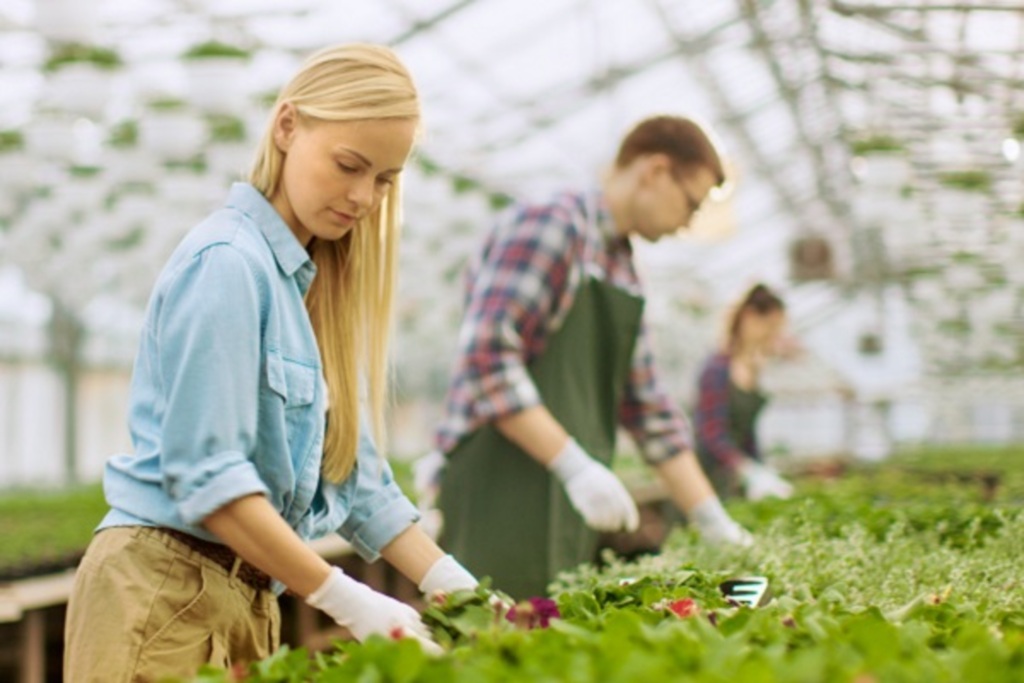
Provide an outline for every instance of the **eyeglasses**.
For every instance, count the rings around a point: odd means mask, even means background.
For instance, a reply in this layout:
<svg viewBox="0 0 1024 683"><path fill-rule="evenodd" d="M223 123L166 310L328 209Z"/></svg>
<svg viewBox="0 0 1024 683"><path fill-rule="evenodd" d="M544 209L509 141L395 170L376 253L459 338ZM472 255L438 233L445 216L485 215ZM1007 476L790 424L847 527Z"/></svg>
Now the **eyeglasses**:
<svg viewBox="0 0 1024 683"><path fill-rule="evenodd" d="M684 186L683 189L683 193L685 198L691 215L695 214L701 210L705 199L697 199L688 192Z"/></svg>
<svg viewBox="0 0 1024 683"><path fill-rule="evenodd" d="M676 169L670 172L672 177L682 192L691 216L699 212L702 207L706 197L698 198L691 194L684 180Z"/></svg>
<svg viewBox="0 0 1024 683"><path fill-rule="evenodd" d="M682 180L677 180L679 186L682 191L684 197L691 217L700 211L707 197L704 197L699 199L692 195Z"/></svg>

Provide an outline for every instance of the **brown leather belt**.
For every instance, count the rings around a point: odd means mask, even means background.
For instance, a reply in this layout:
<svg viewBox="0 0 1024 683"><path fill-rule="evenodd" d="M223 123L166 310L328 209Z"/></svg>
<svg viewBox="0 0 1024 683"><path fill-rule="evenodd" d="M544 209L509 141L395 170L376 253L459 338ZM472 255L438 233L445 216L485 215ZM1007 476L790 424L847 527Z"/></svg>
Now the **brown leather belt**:
<svg viewBox="0 0 1024 683"><path fill-rule="evenodd" d="M162 531L224 568L230 575L238 557L231 549L224 545L207 541L178 530L161 527ZM272 578L266 573L245 561L241 560L235 576L244 583L257 590L270 590Z"/></svg>

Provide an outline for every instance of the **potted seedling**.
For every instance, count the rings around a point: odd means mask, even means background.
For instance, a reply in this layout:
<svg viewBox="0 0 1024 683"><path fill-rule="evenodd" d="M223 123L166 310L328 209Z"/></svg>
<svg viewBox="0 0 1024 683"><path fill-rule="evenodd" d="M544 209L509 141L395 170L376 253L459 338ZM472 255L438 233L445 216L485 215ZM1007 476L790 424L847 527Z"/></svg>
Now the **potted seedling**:
<svg viewBox="0 0 1024 683"><path fill-rule="evenodd" d="M862 159L864 163L862 177L865 186L898 194L901 188L908 183L910 176L910 165L904 144L892 136L881 134L874 134L859 138L851 144L851 151L854 156Z"/></svg>
<svg viewBox="0 0 1024 683"><path fill-rule="evenodd" d="M105 152L106 166L112 183L119 184L149 180L153 178L156 167L149 152L139 145L139 122L134 119L125 119L115 124L109 129L105 142Z"/></svg>
<svg viewBox="0 0 1024 683"><path fill-rule="evenodd" d="M247 142L247 133L244 121L237 117L222 115L211 115L207 120L209 134L206 155L211 173L238 179L244 172L250 156L251 150Z"/></svg>
<svg viewBox="0 0 1024 683"><path fill-rule="evenodd" d="M1014 120L1012 129L1013 137L1019 141L1024 142L1024 114L1020 114Z"/></svg>
<svg viewBox="0 0 1024 683"><path fill-rule="evenodd" d="M65 44L56 48L45 63L42 70L48 75L44 99L48 106L94 118L101 118L109 102L114 77L124 64L116 51L98 46L79 44Z"/></svg>
<svg viewBox="0 0 1024 683"><path fill-rule="evenodd" d="M864 161L862 179L865 186L888 191L898 195L901 187L906 184L910 177L910 164L904 144L892 135L874 134L861 137L853 141L850 146L850 153Z"/></svg>
<svg viewBox="0 0 1024 683"><path fill-rule="evenodd" d="M245 71L252 56L250 51L236 46L216 41L209 41L194 45L182 55L189 83L189 99L194 106L207 112L226 113L239 111L244 107L243 96Z"/></svg>
<svg viewBox="0 0 1024 683"><path fill-rule="evenodd" d="M981 169L962 169L943 172L938 177L940 189L934 197L937 218L945 223L948 231L946 237L950 244L957 248L977 250L985 245L989 240L988 232L991 221L989 200L992 184L992 176L988 171Z"/></svg>
<svg viewBox="0 0 1024 683"><path fill-rule="evenodd" d="M0 187L8 188L13 191L27 190L34 185L36 162L26 151L26 143L24 134L18 129L0 130Z"/></svg>
<svg viewBox="0 0 1024 683"><path fill-rule="evenodd" d="M62 197L69 212L85 214L95 212L103 207L109 188L103 168L99 166L88 164L73 164L67 168L67 181L58 185L58 192Z"/></svg>

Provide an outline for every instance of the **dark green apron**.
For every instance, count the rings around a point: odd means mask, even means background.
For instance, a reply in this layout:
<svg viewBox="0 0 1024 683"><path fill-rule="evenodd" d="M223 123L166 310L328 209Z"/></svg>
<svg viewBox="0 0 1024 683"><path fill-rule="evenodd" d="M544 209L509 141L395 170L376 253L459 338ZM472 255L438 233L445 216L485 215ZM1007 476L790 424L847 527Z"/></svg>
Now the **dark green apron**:
<svg viewBox="0 0 1024 683"><path fill-rule="evenodd" d="M756 389L750 391L739 388L730 379L728 400L729 414L727 429L730 440L740 448L755 441L757 418L767 402L766 396ZM737 497L741 492L741 484L733 471L727 468L703 448L698 448L698 458L707 477L719 496L723 498Z"/></svg>
<svg viewBox="0 0 1024 683"><path fill-rule="evenodd" d="M438 502L444 518L440 544L478 577L491 576L494 587L518 599L545 594L547 585L559 572L595 558L598 534L587 527L571 505L560 483L541 465L498 432L493 425L485 425L462 440L449 455ZM585 276L573 305L561 328L551 336L542 355L527 367L545 406L592 457L607 465L613 458L618 409L628 378L634 348L639 332L644 300L596 278Z"/></svg>

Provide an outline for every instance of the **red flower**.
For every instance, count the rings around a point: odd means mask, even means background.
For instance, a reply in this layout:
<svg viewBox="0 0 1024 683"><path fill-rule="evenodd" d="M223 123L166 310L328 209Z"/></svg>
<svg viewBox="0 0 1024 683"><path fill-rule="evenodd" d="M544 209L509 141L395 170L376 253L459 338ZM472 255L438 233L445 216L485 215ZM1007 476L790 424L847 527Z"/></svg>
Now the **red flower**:
<svg viewBox="0 0 1024 683"><path fill-rule="evenodd" d="M505 618L521 629L548 628L551 619L560 618L560 613L555 602L547 598L533 597L525 601L521 601L509 609Z"/></svg>
<svg viewBox="0 0 1024 683"><path fill-rule="evenodd" d="M699 608L696 602L691 597L670 602L667 607L672 612L681 618L688 618L694 616L699 613Z"/></svg>

